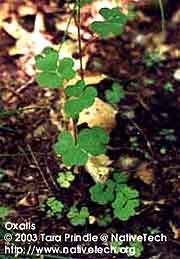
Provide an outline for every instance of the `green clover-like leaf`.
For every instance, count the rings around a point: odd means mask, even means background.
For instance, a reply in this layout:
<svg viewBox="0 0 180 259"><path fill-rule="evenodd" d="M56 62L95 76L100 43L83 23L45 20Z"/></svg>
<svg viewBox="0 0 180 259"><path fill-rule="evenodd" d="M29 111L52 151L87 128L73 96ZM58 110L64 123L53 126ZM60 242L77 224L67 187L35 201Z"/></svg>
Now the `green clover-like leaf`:
<svg viewBox="0 0 180 259"><path fill-rule="evenodd" d="M105 91L106 100L110 103L114 104L117 103L123 99L124 99L125 95L125 92L122 86L117 83L113 83L112 87L110 87L112 88Z"/></svg>
<svg viewBox="0 0 180 259"><path fill-rule="evenodd" d="M73 70L74 62L71 58L63 58L63 59L59 61L58 70L59 74L61 75L63 79L70 80L75 77L75 71Z"/></svg>
<svg viewBox="0 0 180 259"><path fill-rule="evenodd" d="M102 128L98 127L92 127L94 128L87 129L83 129L78 136L78 143L80 147L92 155L96 156L102 154L104 154L106 151L106 144L108 143L109 139L109 138L106 132Z"/></svg>
<svg viewBox="0 0 180 259"><path fill-rule="evenodd" d="M61 60L59 60L59 56L58 51L57 51L50 47L48 47L43 50L41 54L36 56L35 59L36 63L36 67L38 71L36 78L38 84L42 87L53 88L57 88L63 85L64 80L68 80L72 79L75 75L75 71L73 69L74 63L72 59L70 58L65 58Z"/></svg>
<svg viewBox="0 0 180 259"><path fill-rule="evenodd" d="M62 155L68 151L69 147L73 146L74 145L74 141L72 136L70 132L66 131L64 131L60 133L58 137L58 142L54 145L54 149L56 153Z"/></svg>
<svg viewBox="0 0 180 259"><path fill-rule="evenodd" d="M95 88L93 87L86 87L86 86L83 80L79 80L75 85L69 86L65 89L65 93L70 97L69 100L66 101L64 108L66 115L74 119L78 118L79 114L82 110L91 106L94 102L95 97L97 96L97 92Z"/></svg>
<svg viewBox="0 0 180 259"><path fill-rule="evenodd" d="M77 142L76 144L70 132L66 131L64 131L59 135L58 140L54 145L54 149L56 153L62 156L64 164L65 164L69 166L78 165L85 165L88 159L88 154L95 155L103 154L106 150L106 145L109 139L108 136L104 130L98 127L96 127L89 129L85 129L80 132L77 138Z"/></svg>
<svg viewBox="0 0 180 259"><path fill-rule="evenodd" d="M123 221L125 221L127 220L136 213L135 210L139 205L140 204L139 199L139 193L138 191L127 186L123 186L123 188L117 192L115 201L112 204L112 206L114 210L114 215L119 219Z"/></svg>
<svg viewBox="0 0 180 259"><path fill-rule="evenodd" d="M63 157L63 163L69 166L78 165L85 165L88 159L88 154L84 152L81 148L75 145L72 135L67 131L65 131L61 133L60 134L58 138L58 142L55 143L54 148L55 152Z"/></svg>
<svg viewBox="0 0 180 259"><path fill-rule="evenodd" d="M98 226L102 227L106 227L112 222L112 218L110 214L106 212L104 214L100 214L98 218L96 218L96 223L97 221Z"/></svg>
<svg viewBox="0 0 180 259"><path fill-rule="evenodd" d="M35 58L36 64L37 69L48 72L51 71L55 71L57 66L58 56L58 52L52 48L50 47L46 47L42 52L41 54L36 56Z"/></svg>
<svg viewBox="0 0 180 259"><path fill-rule="evenodd" d="M63 160L64 164L71 166L75 165L82 166L80 165L85 165L88 159L88 154L83 151L83 150L76 146L72 146L71 148L70 146L67 152L63 154Z"/></svg>
<svg viewBox="0 0 180 259"><path fill-rule="evenodd" d="M98 203L99 204L104 205L110 202L114 199L114 190L115 184L112 180L108 180L105 184L97 183L93 186L90 188L91 200Z"/></svg>
<svg viewBox="0 0 180 259"><path fill-rule="evenodd" d="M36 80L38 84L42 87L53 88L51 89L56 88L57 88L63 84L63 79L58 76L56 72L43 72L39 73L36 77Z"/></svg>
<svg viewBox="0 0 180 259"><path fill-rule="evenodd" d="M74 174L72 172L68 171L66 172L62 172L58 173L57 181L60 186L60 187L65 188L69 188L71 184L71 182L73 182L75 178Z"/></svg>
<svg viewBox="0 0 180 259"><path fill-rule="evenodd" d="M84 81L83 80L79 80L76 84L67 86L65 90L65 94L69 97L80 97L83 92L83 91L85 87L86 86Z"/></svg>
<svg viewBox="0 0 180 259"><path fill-rule="evenodd" d="M121 34L126 23L129 17L122 13L118 7L115 8L110 9L108 8L103 8L100 10L100 14L103 16L104 20L105 21L96 21L91 24L91 29L92 31L97 33L100 37L104 38L108 38L108 37L121 35Z"/></svg>
<svg viewBox="0 0 180 259"><path fill-rule="evenodd" d="M74 206L72 207L71 207L67 215L67 216L69 219L72 225L76 226L80 225L82 225L80 226L85 225L86 221L86 220L89 216L89 212L87 207L83 207L79 210Z"/></svg>
<svg viewBox="0 0 180 259"><path fill-rule="evenodd" d="M117 171L113 171L113 178L117 184L123 184L127 183L128 179L128 174L124 172L120 173L122 172Z"/></svg>
<svg viewBox="0 0 180 259"><path fill-rule="evenodd" d="M46 203L48 207L47 214L50 216L61 216L61 214L63 210L64 206L62 202L58 200L54 197L50 197L50 199L49 197Z"/></svg>

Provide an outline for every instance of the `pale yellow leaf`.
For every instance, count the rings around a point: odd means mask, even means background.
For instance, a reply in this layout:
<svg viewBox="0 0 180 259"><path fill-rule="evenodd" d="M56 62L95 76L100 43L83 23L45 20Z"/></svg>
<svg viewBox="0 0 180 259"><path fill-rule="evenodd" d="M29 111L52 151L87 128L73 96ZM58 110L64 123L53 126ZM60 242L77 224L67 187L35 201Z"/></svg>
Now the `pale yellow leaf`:
<svg viewBox="0 0 180 259"><path fill-rule="evenodd" d="M96 84L97 84L102 81L102 80L106 78L106 76L104 74L96 72L86 72L84 76L84 80L87 85Z"/></svg>
<svg viewBox="0 0 180 259"><path fill-rule="evenodd" d="M107 180L112 169L110 166L112 162L109 158L109 157L103 154L103 155L96 156L90 157L87 163L86 164L86 169L87 171L91 176L95 182L100 182L102 183L106 181Z"/></svg>
<svg viewBox="0 0 180 259"><path fill-rule="evenodd" d="M98 98L95 98L95 100L94 104L90 107L86 109L83 110L80 114L78 122L78 125L85 123L87 123L89 127L92 127L97 126L101 127L108 132L110 132L116 125L116 114L117 112L112 106Z"/></svg>

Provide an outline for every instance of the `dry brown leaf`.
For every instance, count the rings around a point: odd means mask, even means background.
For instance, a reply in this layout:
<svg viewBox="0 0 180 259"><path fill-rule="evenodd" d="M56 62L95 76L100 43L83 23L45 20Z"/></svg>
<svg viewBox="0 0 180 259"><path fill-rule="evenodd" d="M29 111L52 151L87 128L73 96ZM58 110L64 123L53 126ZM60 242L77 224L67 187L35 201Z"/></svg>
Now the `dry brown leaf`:
<svg viewBox="0 0 180 259"><path fill-rule="evenodd" d="M33 136L36 137L40 137L46 132L45 125L39 125L33 132Z"/></svg>
<svg viewBox="0 0 180 259"><path fill-rule="evenodd" d="M143 162L138 168L136 173L136 177L137 177L145 183L147 184L151 184L153 182L154 178L154 172L152 168L150 168L148 163L147 162Z"/></svg>
<svg viewBox="0 0 180 259"><path fill-rule="evenodd" d="M112 162L109 158L109 157L103 154L103 155L96 156L90 157L87 163L86 164L86 169L87 171L91 176L95 182L97 182L104 183L108 178L112 168L110 166Z"/></svg>
<svg viewBox="0 0 180 259"><path fill-rule="evenodd" d="M35 24L35 28L33 32L31 33L23 29L19 24L15 17L11 23L4 23L4 28L7 33L16 39L17 39L16 46L11 49L10 51L10 55L14 55L19 54L28 56L32 57L32 56L40 53L45 47L50 46L52 45L50 41L46 39L44 35L41 33L44 29L44 18L42 14L38 13L36 17Z"/></svg>
<svg viewBox="0 0 180 259"><path fill-rule="evenodd" d="M34 76L35 74L35 70L34 66L35 62L34 56L40 53L44 48L48 46L52 46L51 42L47 39L45 37L42 32L43 31L45 30L44 22L44 18L43 14L39 12L36 16L34 30L33 32L29 32L23 29L19 23L18 22L16 17L14 16L11 22L3 22L3 27L6 32L10 35L17 40L16 45L11 48L10 47L9 54L12 55L23 55L18 61L18 65L21 69L22 66L26 74L30 76Z"/></svg>
<svg viewBox="0 0 180 259"><path fill-rule="evenodd" d="M18 201L17 206L24 206L26 207L35 206L39 203L38 199L36 195L32 193L28 193L27 195L20 200Z"/></svg>
<svg viewBox="0 0 180 259"><path fill-rule="evenodd" d="M169 224L174 235L174 239L179 239L180 237L180 228L177 228L170 220Z"/></svg>
<svg viewBox="0 0 180 259"><path fill-rule="evenodd" d="M116 115L117 111L110 105L106 103L100 99L99 98L95 98L95 100L94 104L90 107L86 109L83 110L80 114L78 122L78 125L85 123L87 123L89 127L92 127L97 126L101 127L108 132L110 132L116 125Z"/></svg>

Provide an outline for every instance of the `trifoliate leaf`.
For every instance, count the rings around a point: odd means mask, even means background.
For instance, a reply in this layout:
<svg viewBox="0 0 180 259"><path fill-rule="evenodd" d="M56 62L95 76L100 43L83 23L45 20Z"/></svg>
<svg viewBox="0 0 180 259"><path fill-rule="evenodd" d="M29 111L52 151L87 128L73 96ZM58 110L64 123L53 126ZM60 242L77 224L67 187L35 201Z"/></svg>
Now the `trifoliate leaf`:
<svg viewBox="0 0 180 259"><path fill-rule="evenodd" d="M66 102L64 106L64 110L67 116L72 118L74 119L78 118L79 114L83 109L81 102L79 102L79 99L72 99L71 101L71 99L67 101Z"/></svg>
<svg viewBox="0 0 180 259"><path fill-rule="evenodd" d="M69 97L80 97L81 93L82 94L85 87L86 86L84 81L83 80L79 80L75 85L69 85L65 90L65 94Z"/></svg>
<svg viewBox="0 0 180 259"><path fill-rule="evenodd" d="M43 86L50 88L56 88L62 85L63 84L63 80L62 78L58 76L56 72L42 72L40 73L36 76L36 80L39 85L40 86L45 87Z"/></svg>
<svg viewBox="0 0 180 259"><path fill-rule="evenodd" d="M70 80L75 77L75 71L73 70L74 62L71 58L65 58L59 61L58 71L59 73L63 78L63 79Z"/></svg>
<svg viewBox="0 0 180 259"><path fill-rule="evenodd" d="M139 192L127 186L123 186L122 189L121 189L117 192L115 201L112 204L114 215L119 219L123 221L124 221L128 220L131 216L135 215L135 207L136 209L139 205L140 204L138 196L139 196Z"/></svg>
<svg viewBox="0 0 180 259"><path fill-rule="evenodd" d="M59 172L58 174L57 181L60 186L60 187L65 188L69 188L71 184L71 182L73 182L75 178L75 177L72 172L68 171L66 172Z"/></svg>
<svg viewBox="0 0 180 259"><path fill-rule="evenodd" d="M58 142L54 145L54 149L57 154L61 154L61 155L65 153L66 153L66 152L69 148L70 147L74 145L74 141L72 136L69 131L64 131L60 133L58 137Z"/></svg>
<svg viewBox="0 0 180 259"><path fill-rule="evenodd" d="M60 216L63 210L64 206L62 202L58 200L54 197L49 197L46 203L46 205L47 205L49 209L47 210L47 214L52 217L53 216Z"/></svg>
<svg viewBox="0 0 180 259"><path fill-rule="evenodd" d="M89 212L87 207L82 207L80 211L80 216L85 218L86 216L86 219L89 215Z"/></svg>
<svg viewBox="0 0 180 259"><path fill-rule="evenodd" d="M88 159L88 154L86 153L81 149L76 146L72 146L71 148L70 146L67 152L63 154L63 160L64 164L68 165L69 166L77 165L80 166L86 164L86 163Z"/></svg>
<svg viewBox="0 0 180 259"><path fill-rule="evenodd" d="M122 188L121 192L129 199L137 198L139 196L139 192L135 189L133 189L127 186L123 187L125 188Z"/></svg>
<svg viewBox="0 0 180 259"><path fill-rule="evenodd" d="M41 87L56 88L61 87L65 79L68 80L72 79L75 75L75 71L73 69L74 63L72 59L70 58L64 58L60 61L58 57L59 56L58 51L57 51L52 48L48 47L43 50L41 54L36 56L35 59L36 62L36 66L39 71L36 78L37 82Z"/></svg>
<svg viewBox="0 0 180 259"><path fill-rule="evenodd" d="M54 145L54 149L56 153L62 155L63 161L63 163L69 166L78 165L85 165L88 159L88 154L84 152L81 148L75 145L72 135L67 131L65 131L61 133L60 134L58 138L58 142Z"/></svg>
<svg viewBox="0 0 180 259"><path fill-rule="evenodd" d="M109 89L105 91L106 100L110 103L114 104L119 102L120 101L125 97L125 92L122 86L117 83L113 83L112 88L110 91Z"/></svg>
<svg viewBox="0 0 180 259"><path fill-rule="evenodd" d="M110 214L106 213L104 214L98 215L100 216L96 219L98 226L103 227L107 227L112 222L112 218Z"/></svg>
<svg viewBox="0 0 180 259"><path fill-rule="evenodd" d="M109 139L108 135L107 134L102 128L98 127L92 127L94 128L86 129L82 130L79 135L78 138L78 143L81 148L85 150L89 153L95 156L102 154L104 154L106 151L106 144L108 143Z"/></svg>
<svg viewBox="0 0 180 259"><path fill-rule="evenodd" d="M98 203L99 204L104 205L110 202L114 199L114 188L115 184L112 180L108 180L105 184L97 183L93 186L90 188L91 200Z"/></svg>
<svg viewBox="0 0 180 259"><path fill-rule="evenodd" d="M72 97L68 100L67 100L64 106L65 114L66 112L67 116L71 117L74 119L78 118L79 114L82 110L91 106L94 102L95 97L97 96L97 92L95 88L91 87L86 87L84 82L83 80L79 80L75 85L69 86L65 89L65 93L69 96Z"/></svg>
<svg viewBox="0 0 180 259"><path fill-rule="evenodd" d="M67 130L59 134L58 140L54 145L54 149L56 153L62 156L64 164L69 165L67 166L80 165L85 165L88 159L88 153L92 155L101 154L105 152L106 151L106 147L105 147L109 139L108 136L103 129L96 127L95 127L91 129L86 129L81 131L77 138L77 143L75 143L71 134Z"/></svg>
<svg viewBox="0 0 180 259"><path fill-rule="evenodd" d="M67 215L67 216L69 219L72 225L76 226L81 225L85 225L86 221L86 220L89 216L89 212L87 207L82 207L80 211L74 206L72 207L71 207Z"/></svg>
<svg viewBox="0 0 180 259"><path fill-rule="evenodd" d="M91 28L93 32L95 32L101 36L99 37L106 38L107 38L111 36L117 36L121 34L123 30L123 28L126 23L128 19L128 16L127 16L121 12L120 11L118 7L110 9L108 8L103 8L100 10L100 14L103 16L104 20L105 21L96 21L91 24Z"/></svg>
<svg viewBox="0 0 180 259"><path fill-rule="evenodd" d="M37 69L44 71L48 71L47 72L51 71L55 71L57 66L58 56L58 52L52 48L48 47L43 50L42 54L38 55L35 57L36 65Z"/></svg>
<svg viewBox="0 0 180 259"><path fill-rule="evenodd" d="M123 184L127 183L128 179L128 175L125 173L121 173L118 171L114 171L113 174L113 179L114 179L116 183Z"/></svg>
<svg viewBox="0 0 180 259"><path fill-rule="evenodd" d="M87 87L84 92L80 98L80 100L79 100L83 109L86 108L90 107L94 102L96 95L97 97L97 92L95 88L93 87Z"/></svg>

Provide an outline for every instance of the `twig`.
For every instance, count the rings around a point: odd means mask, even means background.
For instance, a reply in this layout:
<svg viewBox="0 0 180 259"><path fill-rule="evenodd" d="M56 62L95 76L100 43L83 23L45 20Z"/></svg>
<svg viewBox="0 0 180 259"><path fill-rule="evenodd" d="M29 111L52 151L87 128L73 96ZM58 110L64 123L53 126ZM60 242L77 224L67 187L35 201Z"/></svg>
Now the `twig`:
<svg viewBox="0 0 180 259"><path fill-rule="evenodd" d="M9 153L1 154L0 153L0 157L11 157L26 156L31 155L31 153L26 152L22 152L22 153L8 154ZM34 153L34 154L43 156L47 155L47 153L35 152Z"/></svg>
<svg viewBox="0 0 180 259"><path fill-rule="evenodd" d="M31 79L26 83L19 87L16 91L17 94L19 94L27 88L27 86L28 86L34 82L35 78L34 77Z"/></svg>
<svg viewBox="0 0 180 259"><path fill-rule="evenodd" d="M150 152L152 159L154 157L153 150L150 142L146 136L143 131L138 125L137 123L132 120L133 119L128 118L135 127L141 134L146 142L146 144Z"/></svg>
<svg viewBox="0 0 180 259"><path fill-rule="evenodd" d="M44 159L46 166L46 171L49 177L49 178L51 181L54 188L55 192L59 191L59 188L56 183L49 168L48 165L47 161L48 160Z"/></svg>
<svg viewBox="0 0 180 259"><path fill-rule="evenodd" d="M32 150L30 145L28 143L27 147L29 150L32 158L39 172L47 187L50 192L51 192L51 188L50 188L48 183L45 177L43 172L40 167L36 158Z"/></svg>

